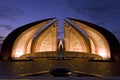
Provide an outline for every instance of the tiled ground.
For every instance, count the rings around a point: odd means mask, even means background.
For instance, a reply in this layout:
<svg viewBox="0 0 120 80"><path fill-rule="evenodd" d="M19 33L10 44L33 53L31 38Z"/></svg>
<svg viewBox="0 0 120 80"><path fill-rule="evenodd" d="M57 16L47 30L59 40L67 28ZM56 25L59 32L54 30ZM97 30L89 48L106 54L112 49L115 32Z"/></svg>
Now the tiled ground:
<svg viewBox="0 0 120 80"><path fill-rule="evenodd" d="M120 62L92 62L85 59L79 59L79 58L64 60L60 60L52 59L43 58L39 59L36 59L32 61L11 61L13 62L1 61L0 64L0 75L1 79L3 77L14 77L25 76L32 75L41 74L43 75L39 75L40 78L40 76L45 77L51 77L53 76L49 74L49 70L52 68L56 68L61 67L68 68L72 69L74 73L80 73L94 76L107 77L119 77L120 75ZM78 75L77 76L73 74L74 75L69 77L77 77ZM38 77L39 76L34 76L34 77ZM46 74L42 74L43 73L44 73ZM33 76L28 76L31 77Z"/></svg>

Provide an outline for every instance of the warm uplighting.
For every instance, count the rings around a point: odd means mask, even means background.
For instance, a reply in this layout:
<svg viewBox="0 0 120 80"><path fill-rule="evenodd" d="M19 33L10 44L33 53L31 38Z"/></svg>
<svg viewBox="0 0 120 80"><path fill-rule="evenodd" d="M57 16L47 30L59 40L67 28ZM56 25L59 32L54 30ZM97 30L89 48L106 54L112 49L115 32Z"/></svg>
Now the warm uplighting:
<svg viewBox="0 0 120 80"><path fill-rule="evenodd" d="M18 38L15 40L14 45L12 49L12 57L14 58L22 56L23 54L27 54L30 50L31 52L31 48L30 47L32 42L31 42L34 35L37 31L39 31L40 28L44 25L45 25L46 22L42 22L44 23L41 23L37 25L35 25L35 26L28 29L20 34Z"/></svg>
<svg viewBox="0 0 120 80"><path fill-rule="evenodd" d="M108 59L106 58L107 54L103 52L100 52L99 55L102 56L103 59Z"/></svg>
<svg viewBox="0 0 120 80"><path fill-rule="evenodd" d="M38 34L38 36L34 38L33 43L32 47L31 45L32 51L33 52L40 52L53 51L57 51L57 44L56 46L57 40L57 33L58 27L54 25L57 23L55 23L53 24L49 26L47 26L49 27L45 29L44 32Z"/></svg>
<svg viewBox="0 0 120 80"><path fill-rule="evenodd" d="M109 55L103 47L103 49L101 48L98 52L100 56L102 56L103 59L108 59L109 58L108 54Z"/></svg>
<svg viewBox="0 0 120 80"><path fill-rule="evenodd" d="M48 25L48 21L47 20L43 20L43 22L37 23L36 22L19 28L14 31L9 35L8 36L2 46L1 51L1 56L4 60L4 58L9 59L14 58L18 58L18 59L25 55L35 55L32 53L40 53L39 57L43 57L45 56L50 57L50 53L41 55L41 53L51 52L55 52L57 56L57 52L61 51L62 56L67 54L65 53L68 52L69 52L69 56L76 57L92 58L92 60L94 56L96 60L97 56L101 57L99 58L108 60L109 59L113 59L117 57L119 58L118 53L120 53L119 46L119 44L114 36L114 35L105 29L96 25L79 20L73 19L73 21L70 17L70 20L64 20L64 38L60 39L59 43L58 44L59 36L58 25L58 20L51 21ZM75 53L79 53L79 55L77 54ZM85 56L82 55L86 54L85 55ZM61 49L63 50L60 50ZM83 54L80 54L81 53Z"/></svg>
<svg viewBox="0 0 120 80"><path fill-rule="evenodd" d="M73 27L70 23L65 22L65 29L64 27L65 33L65 50L68 51L81 52L91 53L90 52L90 45L88 40L82 33L77 31L75 27L74 29L74 25Z"/></svg>
<svg viewBox="0 0 120 80"><path fill-rule="evenodd" d="M91 53L94 54L96 53L95 46L95 45L91 38L89 38L90 42L91 46L90 44L91 48Z"/></svg>
<svg viewBox="0 0 120 80"><path fill-rule="evenodd" d="M23 51L22 47L20 47L16 49L16 52L14 56L15 58L19 58L20 56L24 54Z"/></svg>
<svg viewBox="0 0 120 80"><path fill-rule="evenodd" d="M61 47L63 50L64 45L63 47L63 42L61 38L58 46L59 50Z"/></svg>
<svg viewBox="0 0 120 80"><path fill-rule="evenodd" d="M33 39L33 37L28 43L26 53L27 54L31 53L31 47Z"/></svg>
<svg viewBox="0 0 120 80"><path fill-rule="evenodd" d="M109 45L107 41L103 35L101 33L94 29L82 23L75 21L73 22L78 26L85 32L86 32L89 37L91 48L91 53L99 55L106 59L109 59L110 57L110 50Z"/></svg>

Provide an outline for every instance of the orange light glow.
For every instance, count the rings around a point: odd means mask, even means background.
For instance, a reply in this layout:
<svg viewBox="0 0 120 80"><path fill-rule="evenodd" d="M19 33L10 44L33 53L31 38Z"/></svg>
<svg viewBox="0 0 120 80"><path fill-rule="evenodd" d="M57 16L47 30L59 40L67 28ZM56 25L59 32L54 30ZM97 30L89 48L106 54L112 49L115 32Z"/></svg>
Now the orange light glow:
<svg viewBox="0 0 120 80"><path fill-rule="evenodd" d="M24 54L26 54L29 50L30 52L30 47L27 46L30 46L31 45L31 41L34 35L42 26L46 24L46 22L45 22L38 24L33 27L30 28L25 31L22 32L17 38L14 43L14 45L12 49L12 57L14 58L18 58ZM29 44L30 42L30 45Z"/></svg>
<svg viewBox="0 0 120 80"><path fill-rule="evenodd" d="M61 45L62 45L62 50L63 48L63 43L61 38L58 46L59 50Z"/></svg>
<svg viewBox="0 0 120 80"><path fill-rule="evenodd" d="M54 24L55 26L55 23L50 26L48 26L48 27L44 32L39 34L38 36L34 38L32 48L32 52L39 52L52 51L57 51L57 44L56 46L57 40L57 32L58 28L57 27L53 27Z"/></svg>
<svg viewBox="0 0 120 80"><path fill-rule="evenodd" d="M18 58L25 53L22 52L24 52L22 48L23 47L20 47L16 49L16 54L13 56L16 58Z"/></svg>
<svg viewBox="0 0 120 80"><path fill-rule="evenodd" d="M98 31L82 23L75 21L73 21L76 25L80 27L80 29L82 29L86 34L87 32L87 34L89 37L90 42L91 46L91 53L96 54L101 56L105 59L109 59L110 57L110 50L109 45L107 41L103 35Z"/></svg>
<svg viewBox="0 0 120 80"><path fill-rule="evenodd" d="M102 56L103 59L105 59L109 58L108 54L110 53L106 53L106 49L102 48L101 49L100 48L98 52L100 56Z"/></svg>

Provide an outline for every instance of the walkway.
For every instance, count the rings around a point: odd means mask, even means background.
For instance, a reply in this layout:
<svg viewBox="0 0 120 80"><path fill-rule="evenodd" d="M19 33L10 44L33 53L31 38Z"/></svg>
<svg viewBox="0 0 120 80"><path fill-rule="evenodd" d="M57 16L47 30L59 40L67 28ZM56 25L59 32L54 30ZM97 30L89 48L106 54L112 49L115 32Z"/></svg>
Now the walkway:
<svg viewBox="0 0 120 80"><path fill-rule="evenodd" d="M72 69L75 73L79 73L91 75L98 76L107 77L120 76L120 62L92 62L85 59L73 58L75 59L61 60L50 59L44 58L39 58L41 59L36 59L32 61L20 61L14 62L16 61L10 62L4 62L6 61L2 62L1 60L0 65L0 76L4 76L2 77L9 76L24 76L37 74L44 73L48 73L51 68L55 68L60 67L68 68ZM44 75L47 76L51 76L49 73L48 75Z"/></svg>

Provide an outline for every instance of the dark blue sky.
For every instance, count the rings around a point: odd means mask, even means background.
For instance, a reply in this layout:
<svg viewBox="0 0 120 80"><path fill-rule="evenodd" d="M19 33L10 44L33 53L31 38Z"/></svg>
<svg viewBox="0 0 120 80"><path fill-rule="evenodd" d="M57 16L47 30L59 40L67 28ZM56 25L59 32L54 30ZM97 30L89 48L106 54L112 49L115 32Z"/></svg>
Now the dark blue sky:
<svg viewBox="0 0 120 80"><path fill-rule="evenodd" d="M120 4L119 6L120 0L0 0L0 36L7 36L8 34L9 33L18 27L29 23L32 22L43 19L47 18L56 17L61 21L67 17L75 18L91 22L99 25L104 27L105 28L109 30L119 39L120 39ZM60 25L60 29L64 27Z"/></svg>

